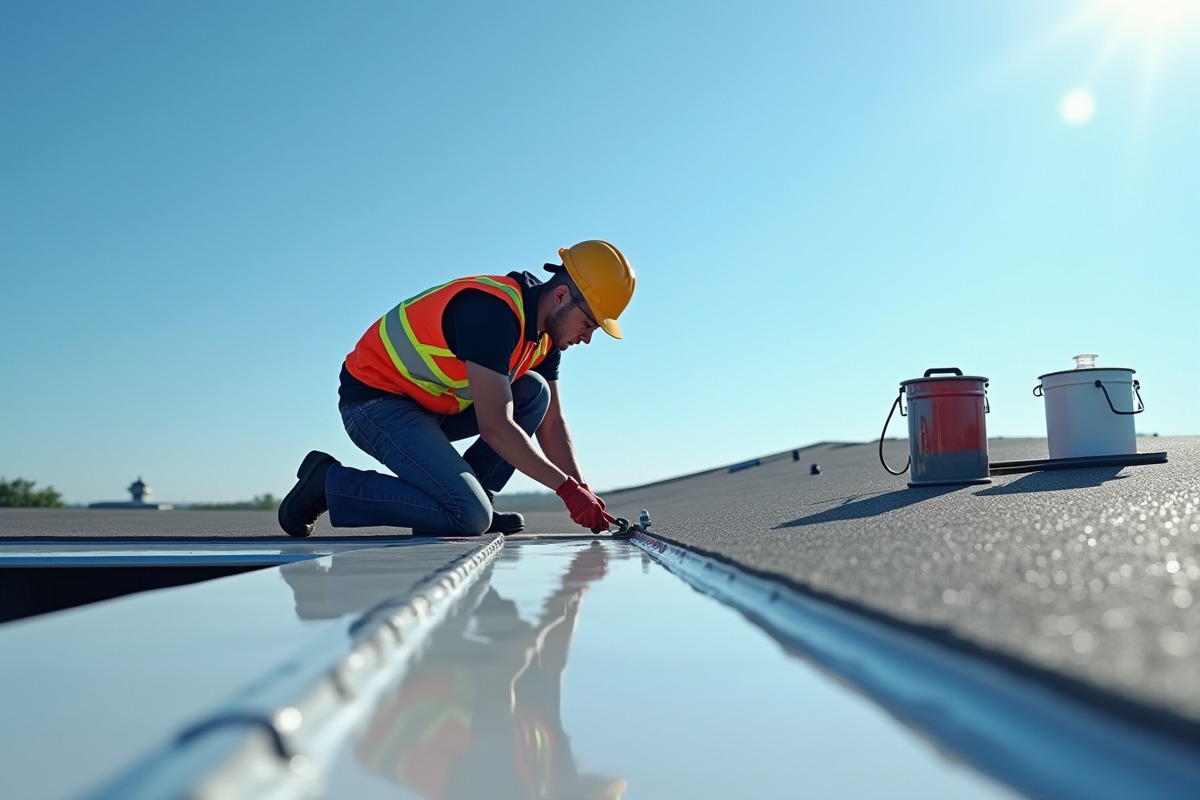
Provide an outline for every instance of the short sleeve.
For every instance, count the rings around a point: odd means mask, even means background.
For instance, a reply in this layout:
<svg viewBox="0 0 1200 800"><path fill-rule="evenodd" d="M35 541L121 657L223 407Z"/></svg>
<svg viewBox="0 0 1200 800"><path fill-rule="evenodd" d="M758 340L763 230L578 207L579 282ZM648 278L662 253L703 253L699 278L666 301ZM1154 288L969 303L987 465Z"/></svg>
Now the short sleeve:
<svg viewBox="0 0 1200 800"><path fill-rule="evenodd" d="M450 301L443 316L443 331L449 348L460 360L473 362L501 374L508 374L510 359L522 335L518 318L509 305L499 298L480 290L465 289Z"/></svg>

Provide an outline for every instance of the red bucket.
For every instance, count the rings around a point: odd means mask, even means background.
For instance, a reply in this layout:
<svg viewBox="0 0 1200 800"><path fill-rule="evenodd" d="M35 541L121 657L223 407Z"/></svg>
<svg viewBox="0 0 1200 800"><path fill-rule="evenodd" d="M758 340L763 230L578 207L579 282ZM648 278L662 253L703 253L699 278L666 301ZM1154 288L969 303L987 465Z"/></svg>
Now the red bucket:
<svg viewBox="0 0 1200 800"><path fill-rule="evenodd" d="M901 414L908 417L911 475L909 487L990 483L985 415L989 410L986 395L987 377L965 376L959 368L935 368L926 370L922 378L903 381L892 409L892 414L904 399L907 410L901 406ZM888 472L902 475L909 467L896 473L883 462L882 443L892 416L890 412L880 442L880 458Z"/></svg>

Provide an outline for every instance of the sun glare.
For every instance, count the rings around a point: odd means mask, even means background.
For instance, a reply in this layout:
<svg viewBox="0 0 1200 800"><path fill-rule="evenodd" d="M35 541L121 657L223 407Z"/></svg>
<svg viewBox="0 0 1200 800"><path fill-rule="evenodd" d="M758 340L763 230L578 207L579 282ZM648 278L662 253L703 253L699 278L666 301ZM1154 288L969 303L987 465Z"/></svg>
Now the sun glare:
<svg viewBox="0 0 1200 800"><path fill-rule="evenodd" d="M1101 0L1097 4L1097 12L1115 20L1118 27L1122 31L1142 38L1152 45L1158 45L1171 36L1182 32L1191 25L1200 23L1200 3L1195 0Z"/></svg>
<svg viewBox="0 0 1200 800"><path fill-rule="evenodd" d="M1117 52L1130 47L1141 52L1141 86L1139 108L1134 115L1135 124L1142 129L1148 123L1154 96L1157 92L1159 79L1172 47L1181 39L1200 31L1200 0L1096 0L1088 7L1088 16L1110 28L1109 43L1097 57L1084 82L1090 83L1096 80L1109 58ZM1085 125L1094 113L1095 105L1090 95L1080 96L1078 90L1067 93L1060 106L1060 114L1068 124Z"/></svg>
<svg viewBox="0 0 1200 800"><path fill-rule="evenodd" d="M1135 69L1141 74L1136 108L1121 111L1143 133L1148 124L1164 72L1180 59L1194 61L1199 50L1189 45L1200 33L1200 0L1092 0L1077 5L1075 11L1018 52L1010 62L1010 66L1027 64L1079 37L1095 38L1096 48L1090 58L1080 64L1074 87L1061 96L1058 111L1061 121L1074 126L1088 125L1096 113L1096 100L1091 88L1106 89L1110 84L1111 71Z"/></svg>

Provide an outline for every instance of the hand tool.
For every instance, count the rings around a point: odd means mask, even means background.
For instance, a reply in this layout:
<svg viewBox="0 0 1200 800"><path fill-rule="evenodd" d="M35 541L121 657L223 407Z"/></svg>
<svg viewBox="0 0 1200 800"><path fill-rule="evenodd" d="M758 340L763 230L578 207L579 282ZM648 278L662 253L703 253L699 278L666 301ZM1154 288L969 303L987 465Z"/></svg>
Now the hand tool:
<svg viewBox="0 0 1200 800"><path fill-rule="evenodd" d="M616 522L617 530L611 532L611 537L615 539L627 539L638 533L647 534L648 530L652 523L648 511L643 509L640 513L638 523L631 523L628 519L621 517L617 517Z"/></svg>

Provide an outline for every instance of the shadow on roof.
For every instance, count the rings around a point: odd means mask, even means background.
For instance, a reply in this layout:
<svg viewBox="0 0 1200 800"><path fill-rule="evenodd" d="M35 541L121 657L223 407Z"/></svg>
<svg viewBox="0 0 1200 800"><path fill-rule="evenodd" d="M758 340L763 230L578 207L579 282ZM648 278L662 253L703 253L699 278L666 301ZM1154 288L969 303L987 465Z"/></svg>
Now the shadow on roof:
<svg viewBox="0 0 1200 800"><path fill-rule="evenodd" d="M1129 476L1118 474L1125 468L1121 466L1032 472L1008 484L990 487L977 492L976 496L991 496L1068 490L1101 486L1107 481L1124 479Z"/></svg>
<svg viewBox="0 0 1200 800"><path fill-rule="evenodd" d="M862 499L848 498L839 506L778 525L776 529L819 524L827 522L859 519L876 516L910 506L941 495L960 490L962 486L915 487L903 489Z"/></svg>

